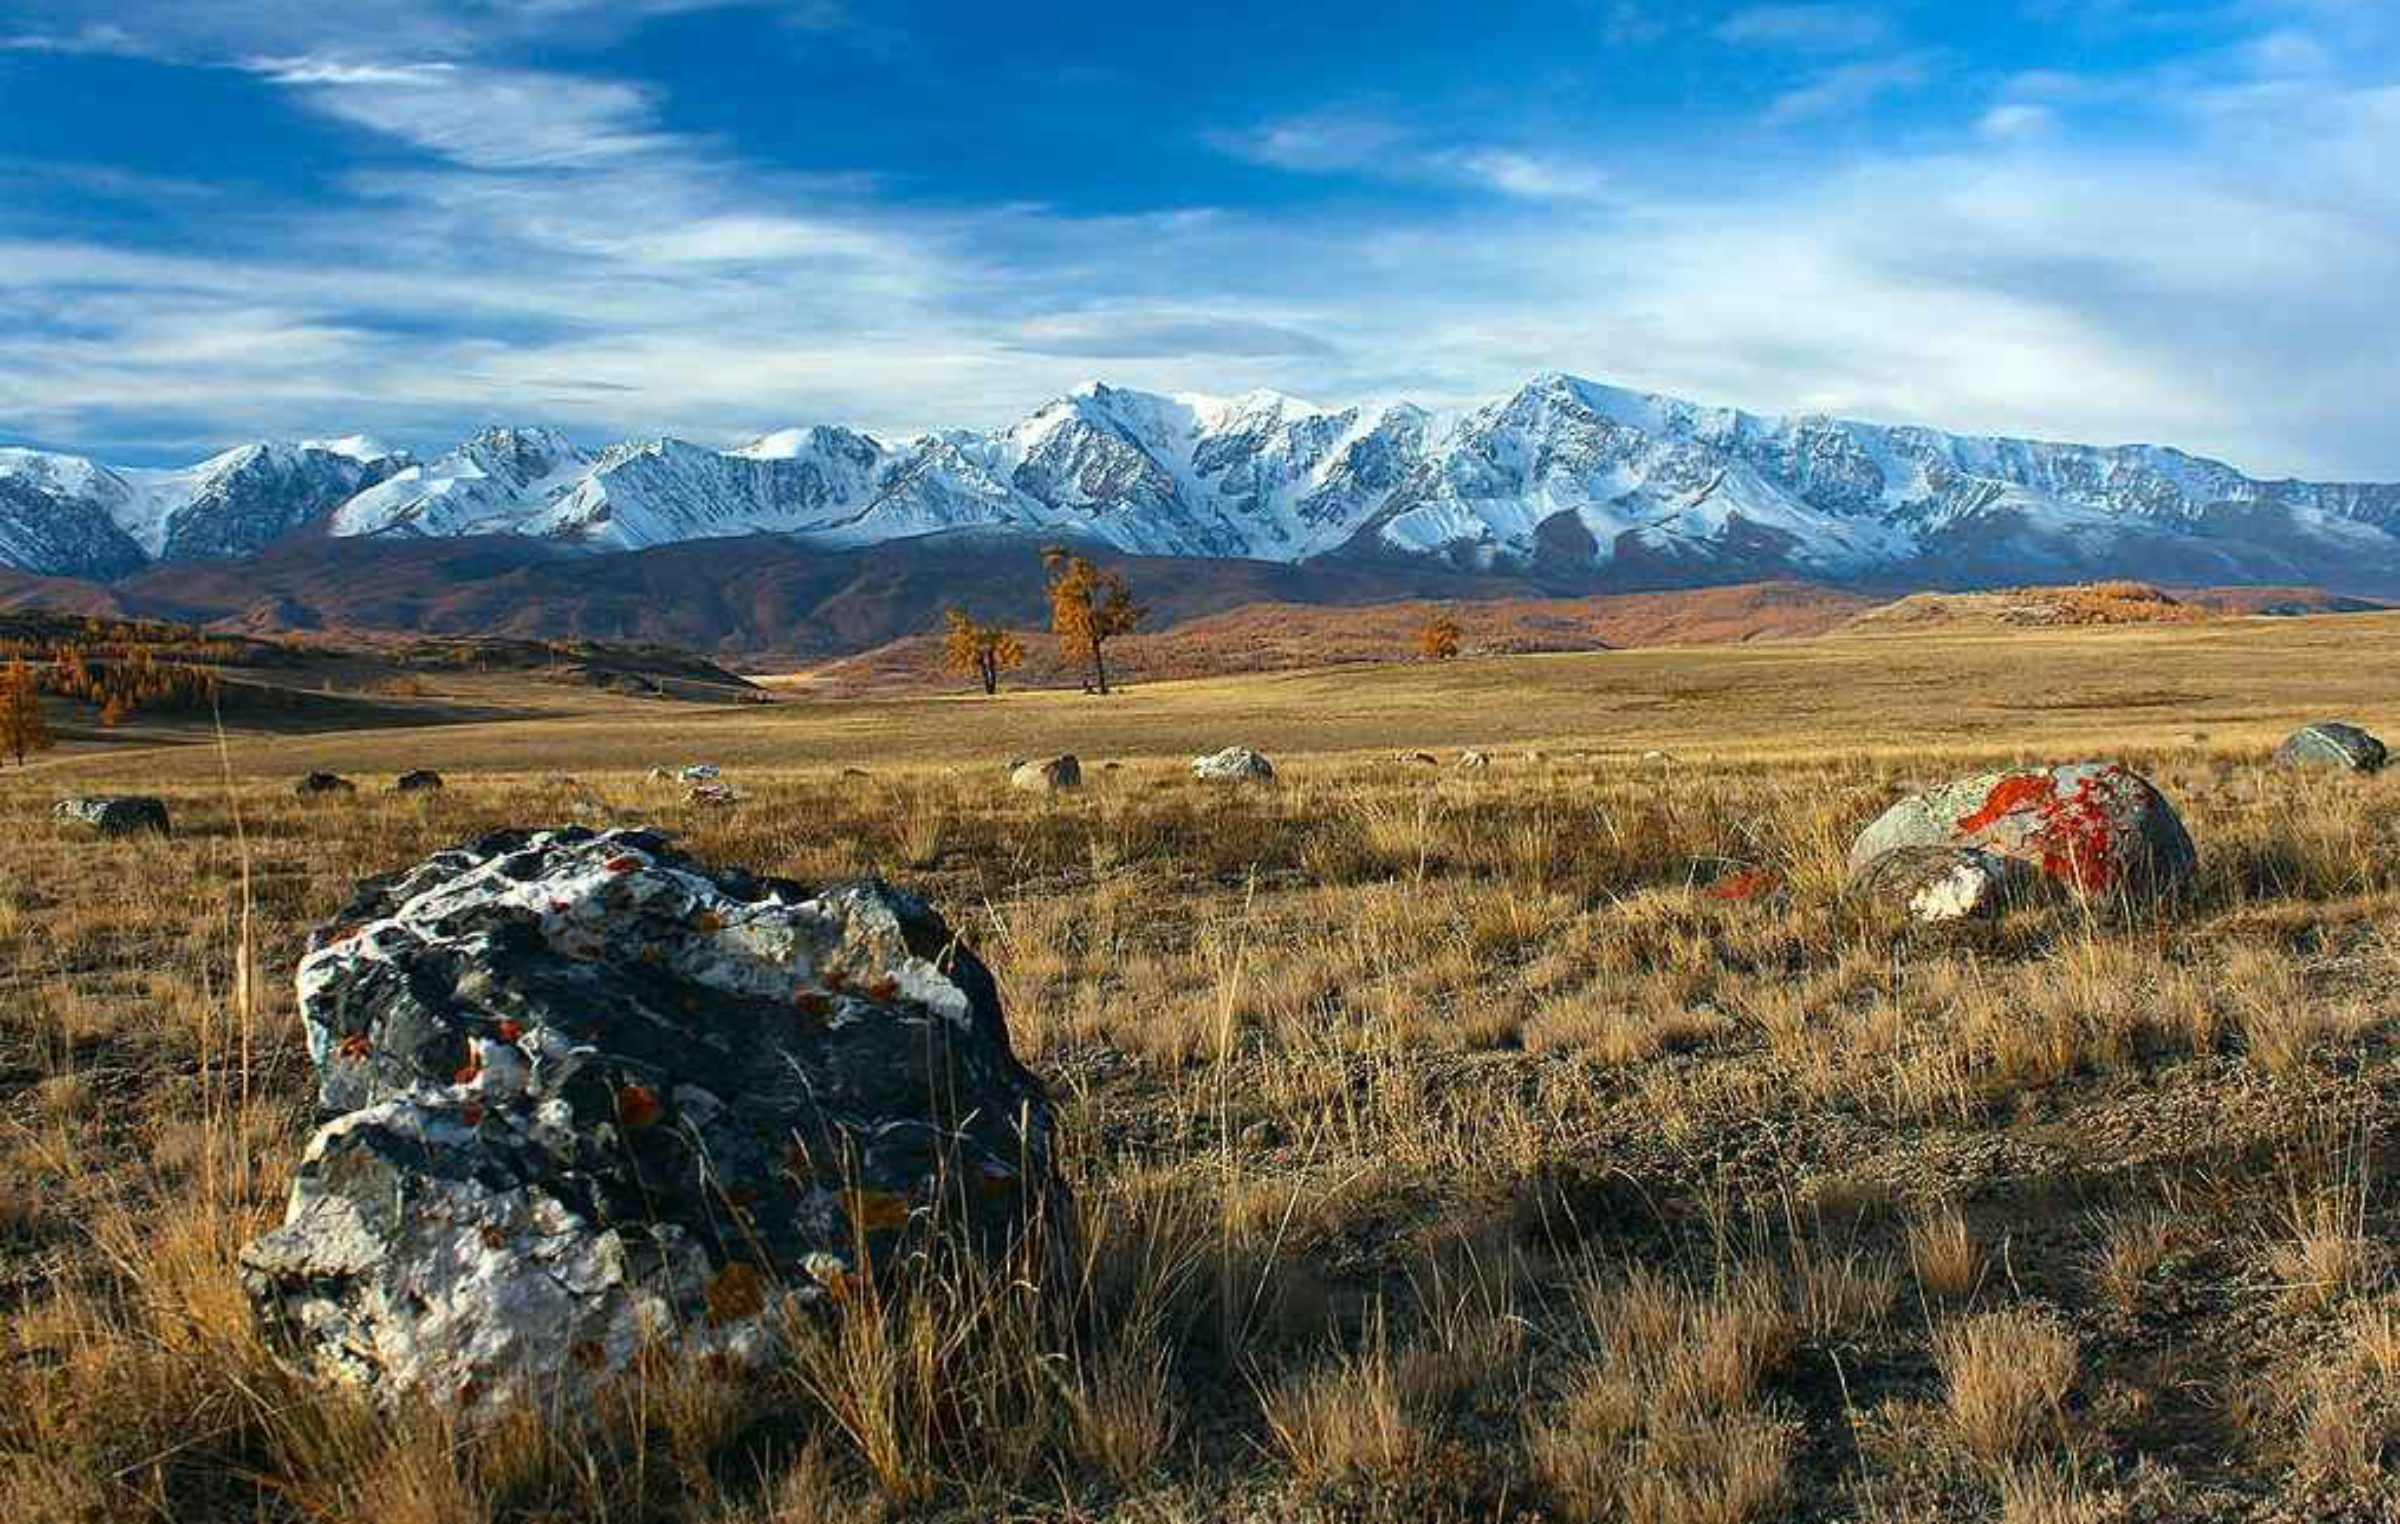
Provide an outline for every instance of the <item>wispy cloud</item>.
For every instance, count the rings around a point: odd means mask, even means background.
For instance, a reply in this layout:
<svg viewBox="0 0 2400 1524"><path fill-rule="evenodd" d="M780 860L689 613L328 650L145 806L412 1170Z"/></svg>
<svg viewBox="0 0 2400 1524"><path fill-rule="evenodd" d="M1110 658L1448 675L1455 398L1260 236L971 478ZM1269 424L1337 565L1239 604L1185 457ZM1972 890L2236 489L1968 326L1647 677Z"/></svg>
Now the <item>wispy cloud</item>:
<svg viewBox="0 0 2400 1524"><path fill-rule="evenodd" d="M1936 60L1930 53L1911 53L1858 61L1826 69L1802 85L1776 96L1764 116L1769 126L1784 127L1859 111L1890 97L1919 90L1932 80Z"/></svg>
<svg viewBox="0 0 2400 1524"><path fill-rule="evenodd" d="M1880 11L1848 4L1784 4L1752 6L1736 11L1715 29L1720 40L1739 46L1776 48L1808 52L1849 52L1880 46L1891 38L1891 25Z"/></svg>
<svg viewBox="0 0 2400 1524"><path fill-rule="evenodd" d="M1344 174L1373 179L1448 185L1532 201L1592 201L1605 195L1610 180L1597 164L1582 156L1481 143L1445 142L1437 135L1377 113L1331 111L1270 121L1237 131L1214 131L1205 135L1208 143L1237 158L1276 169L1315 175Z"/></svg>

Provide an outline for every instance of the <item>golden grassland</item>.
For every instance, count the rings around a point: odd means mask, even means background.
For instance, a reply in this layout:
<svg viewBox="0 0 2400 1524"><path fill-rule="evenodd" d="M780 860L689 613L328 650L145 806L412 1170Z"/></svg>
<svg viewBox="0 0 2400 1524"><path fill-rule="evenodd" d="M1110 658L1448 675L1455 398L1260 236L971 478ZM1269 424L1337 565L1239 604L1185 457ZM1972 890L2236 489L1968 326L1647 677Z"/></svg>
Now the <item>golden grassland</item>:
<svg viewBox="0 0 2400 1524"><path fill-rule="evenodd" d="M2302 719L2400 719L2399 624L2367 618L1543 658L1158 686L1104 700L1053 694L717 710L607 702L533 721L93 753L0 779L0 1519L375 1520L1458 1519L1734 1524L1758 1520L2387 1519L2400 1503L2400 1288L2388 1250L2400 783L2271 769L2270 744ZM1011 1266L935 1265L890 1298L797 1331L787 1365L741 1384L663 1363L588 1412L530 1413L481 1434L298 1385L259 1344L231 1266L235 1246L275 1217L310 1117L289 975L303 939L355 881L488 827L581 817L655 823L700 856L813 881L878 872L925 892L994 966L1020 1052L1058 1098L1082 1223L1080 1267L1061 1284ZM2189 904L2130 919L2053 904L1938 937L1840 894L1850 836L1895 796L1981 759L2095 755L2139 766L2181 806L2203 857ZM89 841L47 815L61 793L116 782L163 793L180 826L173 843ZM427 764L452 776L442 795L296 799L291 777L324 766L371 780ZM1274 788L1204 788L1180 759L1237 740L1269 750L1285 774ZM1081 752L1091 787L1056 798L1010 792L1000 763L1057 748ZM646 769L705 757L749 794L734 810L696 810ZM1706 886L1748 865L1777 870L1779 893L1724 901ZM1499 757L1475 775L1391 760L1473 745Z"/></svg>

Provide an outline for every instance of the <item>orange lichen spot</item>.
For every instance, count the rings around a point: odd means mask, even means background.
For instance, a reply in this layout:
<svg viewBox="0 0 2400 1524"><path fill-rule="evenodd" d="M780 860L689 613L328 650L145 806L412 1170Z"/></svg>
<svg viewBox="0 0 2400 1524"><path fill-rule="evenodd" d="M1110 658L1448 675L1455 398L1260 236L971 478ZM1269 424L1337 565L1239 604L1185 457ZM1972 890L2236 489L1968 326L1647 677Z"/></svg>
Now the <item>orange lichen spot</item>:
<svg viewBox="0 0 2400 1524"><path fill-rule="evenodd" d="M1781 887L1781 876L1768 868L1748 868L1728 875L1709 885L1705 892L1708 898L1721 901L1748 901L1766 896Z"/></svg>
<svg viewBox="0 0 2400 1524"><path fill-rule="evenodd" d="M484 1109L480 1103L470 1102L461 1109L461 1117L464 1124L470 1128L479 1127L484 1115Z"/></svg>
<svg viewBox="0 0 2400 1524"><path fill-rule="evenodd" d="M478 1238L486 1249L497 1251L507 1248L510 1239L504 1230L493 1224L485 1224L478 1229Z"/></svg>
<svg viewBox="0 0 2400 1524"><path fill-rule="evenodd" d="M482 1066L478 1058L471 1056L454 1072L453 1082L461 1085L472 1084L480 1077Z"/></svg>
<svg viewBox="0 0 2400 1524"><path fill-rule="evenodd" d="M795 996L795 1004L803 1014L814 1017L822 1017L832 1010L832 1001L826 994L815 990L802 990Z"/></svg>
<svg viewBox="0 0 2400 1524"><path fill-rule="evenodd" d="M569 1348L570 1359L579 1367L588 1370L596 1370L605 1364L607 1359L605 1347L597 1340L586 1338L575 1341Z"/></svg>
<svg viewBox="0 0 2400 1524"><path fill-rule="evenodd" d="M704 1293L708 1318L712 1325L720 1325L756 1315L765 1307L765 1289L756 1268L746 1263L735 1262L727 1265L712 1279Z"/></svg>
<svg viewBox="0 0 2400 1524"><path fill-rule="evenodd" d="M454 1394L456 1404L462 1408L472 1408L480 1401L484 1393L483 1383L475 1379L470 1378L460 1383Z"/></svg>
<svg viewBox="0 0 2400 1524"><path fill-rule="evenodd" d="M627 1083L616 1091L616 1119L624 1128L636 1130L655 1125L663 1114L663 1104L653 1091L639 1083Z"/></svg>
<svg viewBox="0 0 2400 1524"><path fill-rule="evenodd" d="M705 935L714 934L722 930L725 924L723 917L713 910L702 910L694 917L693 924L696 930Z"/></svg>
<svg viewBox="0 0 2400 1524"><path fill-rule="evenodd" d="M2049 774L2012 774L2000 780L1988 794L1982 806L1958 823L1958 829L1966 834L1986 830L2006 816L2029 810L2038 810L2056 799L2055 782Z"/></svg>
<svg viewBox="0 0 2400 1524"><path fill-rule="evenodd" d="M615 874L622 874L637 871L645 865L642 858L628 855L611 858L604 865L605 871Z"/></svg>
<svg viewBox="0 0 2400 1524"><path fill-rule="evenodd" d="M660 948L655 945L646 945L641 950L639 956L641 961L646 964L653 965L659 964L663 958L663 954Z"/></svg>
<svg viewBox="0 0 2400 1524"><path fill-rule="evenodd" d="M887 1005L897 999L900 989L898 981L890 976L884 976L876 979L868 985L865 992L870 1000Z"/></svg>
<svg viewBox="0 0 2400 1524"><path fill-rule="evenodd" d="M864 1231L892 1230L906 1226L910 1216L910 1206L906 1197L893 1192L874 1190L853 1190L845 1196L846 1211L855 1227Z"/></svg>
<svg viewBox="0 0 2400 1524"><path fill-rule="evenodd" d="M820 982L830 991L838 993L846 989L849 980L843 971L837 968L828 968L820 973Z"/></svg>
<svg viewBox="0 0 2400 1524"><path fill-rule="evenodd" d="M520 1041L525 1033L522 1024L513 1019L502 1019L497 1026L497 1035L503 1042L514 1044Z"/></svg>
<svg viewBox="0 0 2400 1524"><path fill-rule="evenodd" d="M339 1055L347 1060L362 1061L370 1056L372 1049L371 1041L365 1033L352 1033L344 1036L338 1046Z"/></svg>

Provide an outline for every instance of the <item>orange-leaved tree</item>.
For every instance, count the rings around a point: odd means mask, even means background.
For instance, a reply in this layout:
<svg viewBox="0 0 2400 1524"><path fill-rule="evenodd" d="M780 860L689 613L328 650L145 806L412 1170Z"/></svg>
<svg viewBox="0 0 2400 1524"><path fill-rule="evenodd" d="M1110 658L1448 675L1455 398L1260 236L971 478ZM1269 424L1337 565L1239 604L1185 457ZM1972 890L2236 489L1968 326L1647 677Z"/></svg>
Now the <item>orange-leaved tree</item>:
<svg viewBox="0 0 2400 1524"><path fill-rule="evenodd" d="M1099 568L1086 558L1055 546L1044 551L1053 629L1066 653L1089 663L1095 687L1101 695L1110 692L1105 652L1108 640L1133 631L1147 611L1134 602L1121 571Z"/></svg>
<svg viewBox="0 0 2400 1524"><path fill-rule="evenodd" d="M1448 614L1435 614L1421 629L1418 642L1421 654L1429 660L1445 661L1456 657L1460 652L1463 633L1460 624Z"/></svg>
<svg viewBox="0 0 2400 1524"><path fill-rule="evenodd" d="M976 676L987 696L995 694L1001 673L1019 668L1024 658L1023 646L1014 633L995 625L982 624L960 609L952 608L945 611L946 629L943 648L943 665L949 671Z"/></svg>
<svg viewBox="0 0 2400 1524"><path fill-rule="evenodd" d="M54 743L41 710L39 688L33 669L20 658L11 663L5 674L0 676L0 747L22 767L29 755L49 748Z"/></svg>

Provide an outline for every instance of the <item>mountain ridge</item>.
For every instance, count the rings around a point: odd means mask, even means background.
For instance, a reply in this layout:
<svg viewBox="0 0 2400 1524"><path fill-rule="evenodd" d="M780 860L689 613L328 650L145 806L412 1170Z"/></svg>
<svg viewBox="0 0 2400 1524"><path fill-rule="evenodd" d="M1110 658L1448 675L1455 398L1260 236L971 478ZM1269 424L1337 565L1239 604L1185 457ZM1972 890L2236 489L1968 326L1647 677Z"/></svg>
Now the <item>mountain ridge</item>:
<svg viewBox="0 0 2400 1524"><path fill-rule="evenodd" d="M113 581L155 564L248 557L296 533L351 539L521 538L584 554L775 534L829 552L963 531L1082 540L1130 555L1300 563L1336 560L1426 562L1589 590L1800 577L1833 582L1965 584L2126 575L2199 582L2325 582L2400 586L2400 485L2260 480L2217 461L2158 445L2086 446L1711 406L1545 372L1504 398L1446 419L1405 401L1323 408L1277 392L1160 395L1091 382L997 431L936 431L896 445L831 423L785 429L723 451L663 436L588 450L552 429L492 427L429 461L357 440L245 445L183 470L112 468L80 456L0 449L0 564L35 574Z"/></svg>

